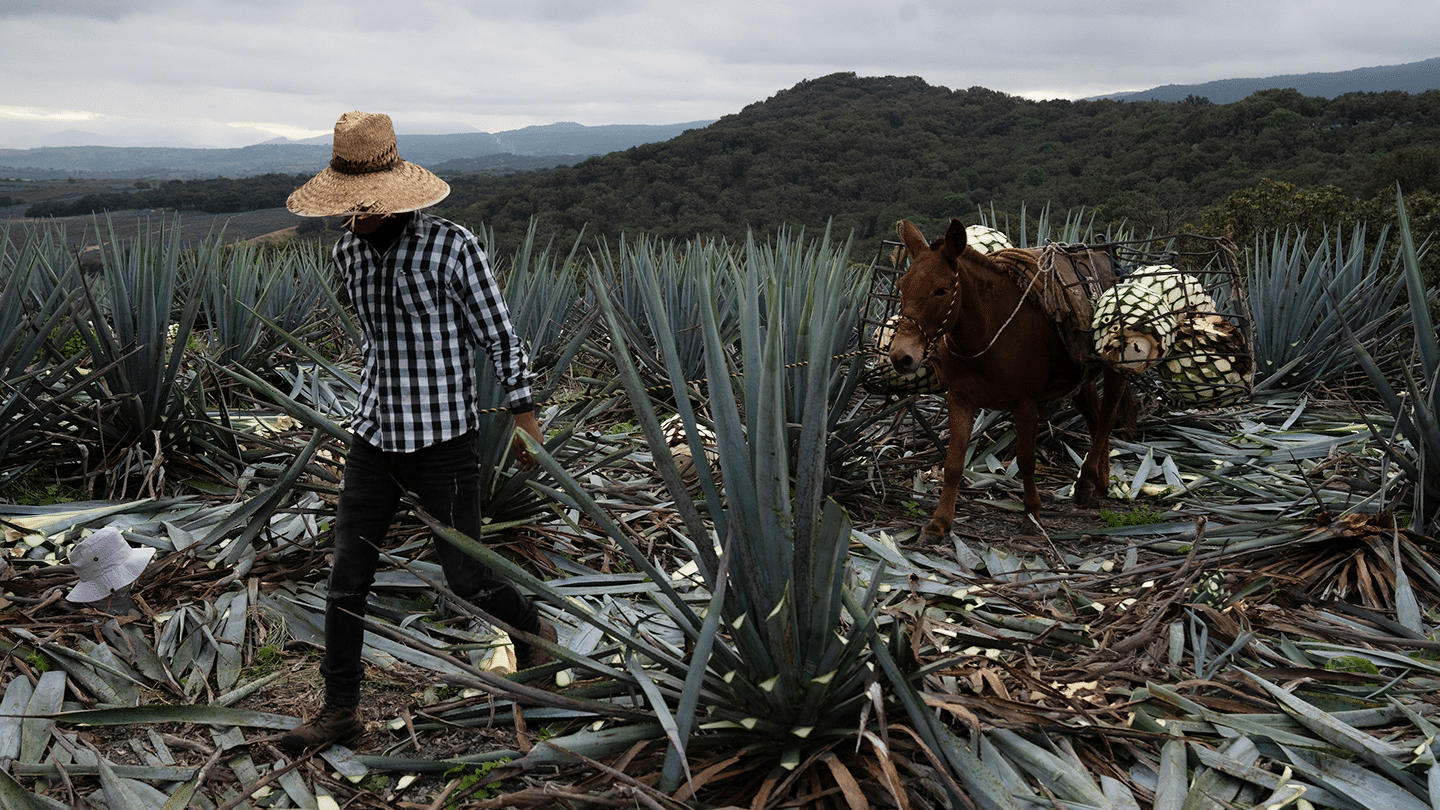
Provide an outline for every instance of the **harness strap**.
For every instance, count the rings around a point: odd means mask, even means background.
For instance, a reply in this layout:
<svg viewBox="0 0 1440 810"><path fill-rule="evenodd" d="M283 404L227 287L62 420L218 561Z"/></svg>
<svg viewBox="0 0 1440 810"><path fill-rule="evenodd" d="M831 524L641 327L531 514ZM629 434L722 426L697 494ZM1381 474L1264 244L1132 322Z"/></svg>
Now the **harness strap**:
<svg viewBox="0 0 1440 810"><path fill-rule="evenodd" d="M940 343L956 357L962 359L974 359L978 358L990 350L997 343L998 338L1014 319L1025 302L1041 272L1036 272L1030 279L1015 307L1006 320L995 332L987 345L977 353L966 355L959 354L950 344L951 333L947 331L940 337Z"/></svg>

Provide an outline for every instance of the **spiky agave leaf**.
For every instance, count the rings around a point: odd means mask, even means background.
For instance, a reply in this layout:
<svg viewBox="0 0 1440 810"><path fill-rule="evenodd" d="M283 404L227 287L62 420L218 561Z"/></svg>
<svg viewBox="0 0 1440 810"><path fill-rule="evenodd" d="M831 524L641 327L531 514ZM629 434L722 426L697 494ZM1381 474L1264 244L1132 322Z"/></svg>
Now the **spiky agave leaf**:
<svg viewBox="0 0 1440 810"><path fill-rule="evenodd" d="M1435 460L1440 459L1440 343L1430 313L1431 298L1426 289L1419 268L1419 260L1402 194L1396 191L1404 280L1409 299L1413 346L1417 362L1402 368L1405 385L1400 391L1366 347L1362 336L1353 332L1347 333L1355 355L1395 420L1396 433L1408 442L1408 448L1398 445L1394 437L1377 434L1376 439L1393 449L1397 462L1404 467L1414 483L1413 504L1414 524L1417 531L1440 531L1440 464Z"/></svg>
<svg viewBox="0 0 1440 810"><path fill-rule="evenodd" d="M739 364L723 339L716 271L706 278L711 294L700 314L719 472L726 485L722 496L697 435L691 435L716 535L694 514L686 522L708 592L704 616L679 593L671 593L666 575L653 574L666 597L656 602L695 643L694 658L679 661L645 643L636 662L670 676L645 677L642 688L665 702L673 753L665 772L671 782L681 775L680 748L693 755L693 744L749 740L774 754L831 744L837 736L853 733L864 691L874 620L869 610L848 614L851 630L844 634L849 569L844 555L852 532L844 510L823 498L826 395L833 381L832 344L824 339L808 341L800 382L793 384L785 353L787 299L762 261L742 267L739 277ZM690 499L665 447L663 435L640 374L625 350L625 340L613 337L616 361L640 423L677 502ZM569 474L542 457L567 496L587 510L643 571L652 566ZM679 356L661 328L654 355L666 360L684 423L695 425ZM818 335L837 320L847 297L816 293L802 315L810 331ZM786 388L803 384L798 464L791 464ZM667 325L657 277L645 275L654 284L644 295L653 324ZM694 723L702 715L724 720L724 727L697 732ZM744 369L743 410L730 375ZM601 299L611 325L621 322L617 306ZM722 557L709 550L717 538L726 546Z"/></svg>
<svg viewBox="0 0 1440 810"><path fill-rule="evenodd" d="M323 264L316 248L312 244L278 247L241 243L221 249L218 245L203 245L201 251L213 251L217 255L198 263L190 282L202 302L204 337L210 355L223 365L237 365L252 369L268 365L268 356L279 340L266 319L287 332L302 334L315 326L311 314L324 296Z"/></svg>
<svg viewBox="0 0 1440 810"><path fill-rule="evenodd" d="M768 301L761 309L766 329L780 329L786 374L785 405L791 425L800 425L810 397L823 396L830 403L850 403L861 385L872 379L871 371L854 350L859 344L861 322L869 302L873 266L849 264L850 242L835 243L828 227L818 239L807 240L804 231L781 230L771 242L762 245L750 234L743 249L747 270L776 281L771 294L779 298L780 307L772 317ZM825 447L824 467L832 479L840 477L854 459L868 457L863 439L866 428L889 415L886 408L876 413L857 414L842 407L829 407L825 427L829 434ZM813 363L820 363L827 381L822 388L807 379ZM817 324L810 315L817 306L828 310L831 320ZM800 440L799 432L792 427L787 436L792 446ZM814 356L812 348L824 350Z"/></svg>
<svg viewBox="0 0 1440 810"><path fill-rule="evenodd" d="M0 458L37 460L52 442L45 434L62 433L61 415L76 393L89 383L74 370L87 359L81 351L62 358L57 351L78 285L78 266L63 252L63 233L48 229L33 234L21 245L12 244L9 225L0 230Z"/></svg>
<svg viewBox="0 0 1440 810"><path fill-rule="evenodd" d="M188 294L184 286L184 251L177 223L151 223L132 241L118 239L112 222L107 221L109 251L104 263L105 298L95 295L95 286L86 285L86 317L77 316L76 326L97 368L101 416L88 408L72 411L71 419L86 426L87 433L111 451L123 450L157 430L167 445L178 443L184 430L183 418L198 405L186 387L182 365L200 305L200 297ZM202 259L215 257L213 250L195 254Z"/></svg>
<svg viewBox="0 0 1440 810"><path fill-rule="evenodd" d="M1364 226L1357 224L1347 245L1339 233L1320 240L1320 246L1312 251L1306 247L1306 234L1277 234L1257 240L1246 279L1249 304L1253 318L1256 391L1276 390L1282 386L1302 386L1343 373L1349 366L1350 345L1343 336L1348 329L1373 353L1380 342L1398 293L1395 270L1382 265L1386 232L1382 232L1376 249L1367 254ZM1343 305L1337 309L1330 304L1333 298Z"/></svg>
<svg viewBox="0 0 1440 810"><path fill-rule="evenodd" d="M623 236L614 249L605 244L596 259L598 276L592 275L589 296L594 302L605 289L617 311L618 323L612 330L629 340L628 352L651 385L664 385L669 376L666 360L650 352L659 346L656 335L664 335L674 350L685 380L699 380L704 374L704 339L700 329L701 307L718 304L723 333L732 338L736 327L736 309L730 272L735 260L729 244L696 238L682 245L641 235L627 240ZM655 278L664 279L665 293L658 309L649 295ZM706 300L711 290L706 279L719 279L719 300Z"/></svg>

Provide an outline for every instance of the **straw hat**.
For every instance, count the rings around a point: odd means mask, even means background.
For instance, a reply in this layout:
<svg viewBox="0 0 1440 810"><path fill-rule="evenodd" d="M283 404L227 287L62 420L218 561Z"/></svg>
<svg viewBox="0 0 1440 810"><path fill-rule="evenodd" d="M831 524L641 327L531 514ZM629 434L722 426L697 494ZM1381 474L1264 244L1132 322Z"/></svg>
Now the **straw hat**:
<svg viewBox="0 0 1440 810"><path fill-rule="evenodd" d="M331 164L291 194L287 200L287 208L295 214L315 217L360 214L392 214L412 211L434 205L447 196L450 190L448 184L426 169L400 158L392 121L388 115L358 112L343 114L335 125Z"/></svg>
<svg viewBox="0 0 1440 810"><path fill-rule="evenodd" d="M74 546L67 557L79 576L79 582L66 597L67 601L85 603L103 599L133 583L143 571L156 552L153 547L132 548L116 528L106 527L95 532Z"/></svg>

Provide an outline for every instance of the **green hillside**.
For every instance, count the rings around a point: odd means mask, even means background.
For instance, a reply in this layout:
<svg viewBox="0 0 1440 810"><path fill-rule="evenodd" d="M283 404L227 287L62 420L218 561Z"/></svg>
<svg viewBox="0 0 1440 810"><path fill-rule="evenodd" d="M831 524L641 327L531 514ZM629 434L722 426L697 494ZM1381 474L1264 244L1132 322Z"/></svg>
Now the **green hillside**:
<svg viewBox="0 0 1440 810"><path fill-rule="evenodd" d="M1411 210L1423 220L1434 207L1426 193L1440 190L1440 91L1347 94L1329 100L1273 89L1224 106L1193 97L1184 102L1032 101L981 88L958 91L929 85L919 78L860 78L848 72L801 83L700 130L538 175L454 178L445 212L468 223L485 222L505 244L519 240L532 215L561 241L580 232L610 238L627 231L684 239L699 234L738 238L750 227L764 234L783 224L820 228L829 222L865 241L889 235L896 219L906 217L933 227L954 214L973 221L977 208L1006 216L1048 205L1055 211L1091 210L1100 224L1120 223L1167 232L1199 224L1202 213L1269 179L1263 193L1242 196L1241 204L1273 206L1275 196L1313 190L1328 206L1320 214L1342 218L1370 214L1393 202L1395 181L1423 194ZM1266 225L1266 211L1230 211L1253 225Z"/></svg>

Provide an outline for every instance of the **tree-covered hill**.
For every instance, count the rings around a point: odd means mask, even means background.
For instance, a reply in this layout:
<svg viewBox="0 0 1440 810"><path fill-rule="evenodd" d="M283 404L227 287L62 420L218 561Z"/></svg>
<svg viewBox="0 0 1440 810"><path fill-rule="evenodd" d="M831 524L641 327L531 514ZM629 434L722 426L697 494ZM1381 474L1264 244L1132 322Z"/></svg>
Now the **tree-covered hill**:
<svg viewBox="0 0 1440 810"><path fill-rule="evenodd" d="M561 240L580 232L612 238L622 232L643 232L677 239L698 234L739 238L751 227L762 233L784 224L820 228L830 222L867 240L886 235L902 216L933 226L953 215L973 220L977 207L1003 215L1047 205L1059 211L1093 210L1101 223L1118 222L1168 232L1197 221L1202 211L1267 178L1303 189L1323 188L1357 202L1392 193L1397 179L1410 191L1440 190L1440 91L1347 94L1329 100L1273 89L1224 106L1193 97L1184 102L1032 101L977 87L962 91L933 86L916 77L861 78L847 72L801 83L700 130L539 175L456 179L444 210L465 222L486 222L506 242L519 238L532 215Z"/></svg>

